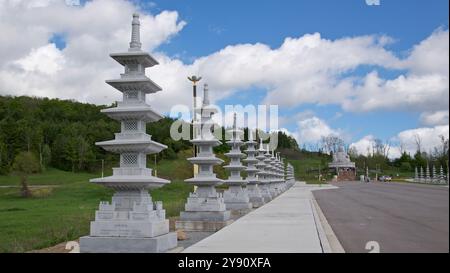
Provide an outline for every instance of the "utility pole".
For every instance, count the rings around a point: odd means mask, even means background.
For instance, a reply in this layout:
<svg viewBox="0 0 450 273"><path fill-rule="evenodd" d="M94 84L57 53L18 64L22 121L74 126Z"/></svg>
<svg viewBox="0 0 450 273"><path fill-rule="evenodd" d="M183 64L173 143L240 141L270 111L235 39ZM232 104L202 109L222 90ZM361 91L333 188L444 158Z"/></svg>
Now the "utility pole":
<svg viewBox="0 0 450 273"><path fill-rule="evenodd" d="M102 164L102 171L101 176L103 179L104 175L104 159L101 160Z"/></svg>

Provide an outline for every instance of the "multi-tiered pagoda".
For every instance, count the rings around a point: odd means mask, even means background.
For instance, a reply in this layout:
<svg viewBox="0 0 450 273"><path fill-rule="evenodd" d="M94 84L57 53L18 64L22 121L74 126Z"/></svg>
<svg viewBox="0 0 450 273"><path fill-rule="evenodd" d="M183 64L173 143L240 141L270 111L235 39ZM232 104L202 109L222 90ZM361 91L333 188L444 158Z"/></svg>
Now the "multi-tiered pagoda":
<svg viewBox="0 0 450 273"><path fill-rule="evenodd" d="M289 163L287 164L286 175L286 180L288 184L289 188L290 187L295 183L294 173L294 169L293 166Z"/></svg>
<svg viewBox="0 0 450 273"><path fill-rule="evenodd" d="M201 109L200 129L191 142L198 147L199 151L196 156L188 159L190 162L199 166L199 172L192 178L184 181L197 186L196 191L190 194L185 205L185 211L180 212L180 219L176 223L176 228L191 231L217 231L230 223L230 219L231 211L227 210L224 200L223 195L216 191L215 186L223 183L223 180L217 178L213 171L213 166L221 164L224 161L216 157L213 151L213 147L220 145L222 143L213 135L212 130L214 123L211 116L217 112L217 108L210 104L209 97L209 91L206 83L204 89L203 103Z"/></svg>
<svg viewBox="0 0 450 273"><path fill-rule="evenodd" d="M90 236L80 238L80 252L164 252L177 246L177 238L175 233L169 233L169 222L165 217L165 212L161 202L154 203L147 190L160 187L171 182L152 175L152 169L147 168L147 155L161 152L166 146L152 140L150 135L146 134L146 123L158 121L162 116L153 110L151 106L147 104L145 99L147 94L152 94L162 89L145 75L145 69L158 64L156 60L146 52L141 51L139 14L133 14L132 31L130 46L127 52L110 54L111 57L124 67L124 72L119 79L105 81L123 94L123 101L117 103L116 107L105 109L101 111L121 123L121 132L115 134L115 139L96 143L97 145L110 152L120 154L120 166L113 169L113 175L108 177L94 179L90 182L111 188L115 190L111 203L101 202L95 217L95 221L91 222Z"/></svg>
<svg viewBox="0 0 450 273"><path fill-rule="evenodd" d="M260 187L257 185L260 183L258 177L256 177L256 173L258 173L258 169L256 167L257 162L258 164L258 159L255 158L257 151L254 147L258 144L253 139L253 135L251 130L249 130L249 134L248 141L244 144L246 144L247 148L245 152L248 156L243 161L247 163L246 173L248 174L246 179L248 183L246 188L251 202L254 208L260 207L265 203L261 191Z"/></svg>
<svg viewBox="0 0 450 273"><path fill-rule="evenodd" d="M229 180L224 181L229 188L224 192L224 198L227 209L243 213L248 212L248 210L252 208L252 204L250 202L247 190L243 188L248 182L241 177L241 172L247 168L241 164L241 160L245 155L241 152L240 147L245 144L241 140L241 136L243 133L243 131L237 128L236 117L236 113L234 113L233 120L233 128L228 131L231 135L231 140L226 142L231 147L231 151L225 154L230 160L229 165L223 167L230 172Z"/></svg>
<svg viewBox="0 0 450 273"><path fill-rule="evenodd" d="M268 180L268 172L266 171L265 154L265 150L262 141L262 139L260 139L260 143L258 151L258 156L257 154L256 159L258 159L258 163L254 166L256 166L258 170L257 176L258 174L258 179L259 183L258 185L261 191L262 196L264 199L265 204L273 199L273 197L270 190L270 180Z"/></svg>
<svg viewBox="0 0 450 273"><path fill-rule="evenodd" d="M266 177L271 195L274 197L278 196L279 193L275 186L276 180L274 177L274 168L273 164L275 159L273 155L273 151L271 154L270 151L270 146L271 145L267 144L266 149L266 153L264 154L265 158L264 161L265 165Z"/></svg>

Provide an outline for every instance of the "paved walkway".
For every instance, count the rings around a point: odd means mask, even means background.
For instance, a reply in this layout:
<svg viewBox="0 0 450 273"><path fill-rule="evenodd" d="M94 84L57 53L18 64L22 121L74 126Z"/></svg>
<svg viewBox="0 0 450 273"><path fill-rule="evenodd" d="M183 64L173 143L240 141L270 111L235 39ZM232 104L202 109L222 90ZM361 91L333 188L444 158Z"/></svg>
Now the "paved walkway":
<svg viewBox="0 0 450 273"><path fill-rule="evenodd" d="M312 201L313 197L311 191L320 189L333 188L331 185L323 185L320 187L316 185L307 185L297 182L294 186L270 202L259 208L240 218L233 223L210 236L184 250L184 253L260 253L268 252L289 253L322 253L325 249L323 244L326 239L314 205Z"/></svg>

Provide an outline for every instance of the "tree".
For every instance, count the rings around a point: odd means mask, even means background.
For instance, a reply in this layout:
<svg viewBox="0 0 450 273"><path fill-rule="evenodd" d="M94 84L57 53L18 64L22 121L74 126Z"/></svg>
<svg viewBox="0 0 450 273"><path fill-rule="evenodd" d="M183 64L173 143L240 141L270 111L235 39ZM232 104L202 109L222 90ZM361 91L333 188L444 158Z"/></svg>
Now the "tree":
<svg viewBox="0 0 450 273"><path fill-rule="evenodd" d="M13 165L13 170L20 176L21 186L21 197L31 197L31 192L29 189L27 180L29 175L40 171L40 166L39 162L35 156L30 152L21 152L15 157Z"/></svg>
<svg viewBox="0 0 450 273"><path fill-rule="evenodd" d="M344 141L338 136L331 134L327 136L322 136L321 139L322 146L325 152L330 153L335 153L338 151L339 147L344 145Z"/></svg>
<svg viewBox="0 0 450 273"><path fill-rule="evenodd" d="M414 133L414 139L416 146L416 152L417 150L419 154L420 153L422 152L422 139L420 135L416 133L415 135Z"/></svg>

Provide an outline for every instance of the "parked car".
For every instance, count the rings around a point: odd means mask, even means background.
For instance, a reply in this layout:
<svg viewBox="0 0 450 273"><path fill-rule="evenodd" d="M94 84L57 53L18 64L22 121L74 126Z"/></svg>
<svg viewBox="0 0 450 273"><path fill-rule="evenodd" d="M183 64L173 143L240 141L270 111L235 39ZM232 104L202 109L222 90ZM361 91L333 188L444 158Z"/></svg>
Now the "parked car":
<svg viewBox="0 0 450 273"><path fill-rule="evenodd" d="M392 177L388 176L381 176L379 179L379 181L385 182L389 182L392 181Z"/></svg>

